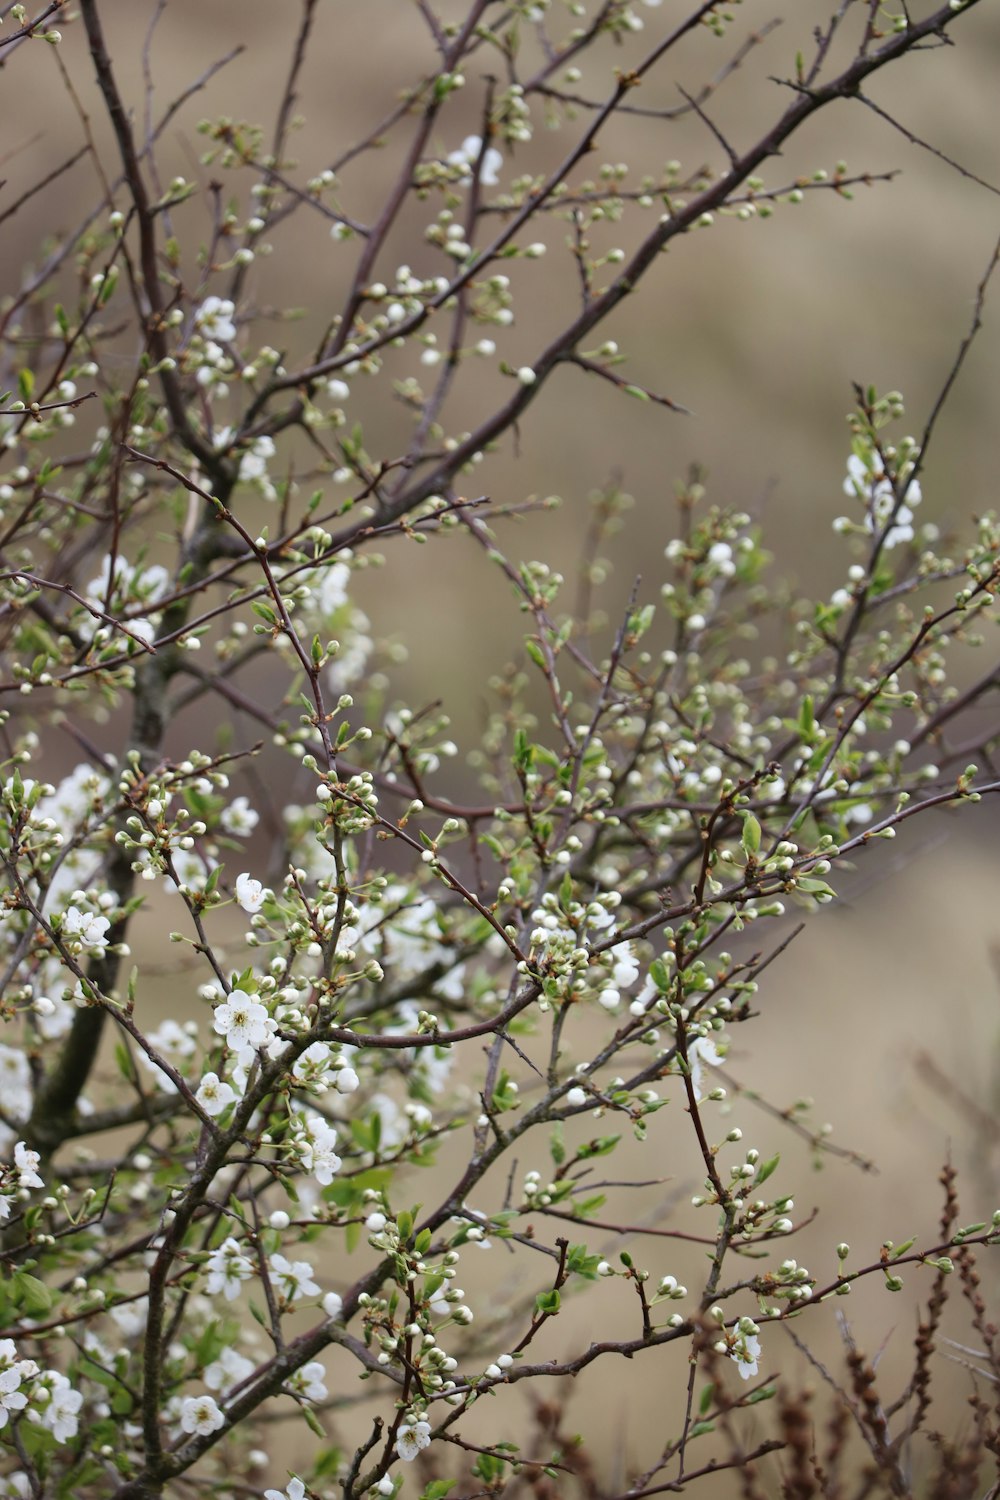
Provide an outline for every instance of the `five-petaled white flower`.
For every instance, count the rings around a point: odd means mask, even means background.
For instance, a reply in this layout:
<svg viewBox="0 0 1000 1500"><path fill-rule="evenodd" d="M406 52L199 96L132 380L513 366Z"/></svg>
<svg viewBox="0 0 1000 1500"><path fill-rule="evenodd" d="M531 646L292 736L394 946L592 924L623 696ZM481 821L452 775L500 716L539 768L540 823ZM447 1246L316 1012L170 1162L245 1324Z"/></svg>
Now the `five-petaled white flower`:
<svg viewBox="0 0 1000 1500"><path fill-rule="evenodd" d="M227 1044L237 1053L251 1052L264 1045L269 1037L268 1015L264 1006L250 995L239 989L233 989L225 1002L215 1008L213 1025L216 1032L225 1036Z"/></svg>
<svg viewBox="0 0 1000 1500"><path fill-rule="evenodd" d="M220 823L225 832L235 835L246 835L252 833L259 821L259 815L249 802L246 796L238 796L220 813Z"/></svg>
<svg viewBox="0 0 1000 1500"><path fill-rule="evenodd" d="M235 888L238 904L249 914L254 914L261 910L265 896L265 890L262 882L254 878L246 871L237 876Z"/></svg>
<svg viewBox="0 0 1000 1500"><path fill-rule="evenodd" d="M15 1146L15 1166L17 1170L19 1186L23 1188L44 1188L44 1183L37 1171L40 1161L39 1153L27 1148L23 1141L18 1141Z"/></svg>
<svg viewBox="0 0 1000 1500"><path fill-rule="evenodd" d="M289 1262L282 1254L271 1255L269 1263L271 1274L281 1293L287 1301L292 1302L320 1294L321 1288L313 1279L313 1267L306 1261Z"/></svg>
<svg viewBox="0 0 1000 1500"><path fill-rule="evenodd" d="M732 1350L730 1354L731 1359L737 1364L740 1376L744 1379L749 1379L758 1374L758 1363L761 1352L760 1342L757 1335L746 1335L741 1340Z"/></svg>
<svg viewBox="0 0 1000 1500"><path fill-rule="evenodd" d="M224 1425L225 1417L212 1396L206 1395L186 1398L181 1404L181 1429L188 1434L207 1435L217 1430Z"/></svg>
<svg viewBox="0 0 1000 1500"><path fill-rule="evenodd" d="M227 1081L221 1080L215 1072L208 1072L202 1079L195 1097L197 1101L209 1116L213 1117L221 1114L236 1097L236 1093Z"/></svg>
<svg viewBox="0 0 1000 1500"><path fill-rule="evenodd" d="M687 1057L692 1085L696 1100L700 1101L704 1094L704 1065L718 1066L724 1060L719 1053L713 1038L708 1036L700 1036L690 1042L687 1049Z"/></svg>
<svg viewBox="0 0 1000 1500"><path fill-rule="evenodd" d="M203 337L225 342L235 339L236 329L233 319L235 309L232 301L213 295L206 298L195 315L195 322Z"/></svg>
<svg viewBox="0 0 1000 1500"><path fill-rule="evenodd" d="M463 167L463 176L471 176L480 160L480 154L482 150L482 137L473 135L466 138L459 149L449 154L446 161L450 165ZM482 154L482 158L479 168L479 180L483 186L496 186L499 180L498 174L503 166L503 156L495 147L488 147Z"/></svg>
<svg viewBox="0 0 1000 1500"><path fill-rule="evenodd" d="M309 1361L290 1377L286 1384L288 1389L306 1400L318 1403L325 1400L329 1393L325 1383L326 1371L322 1363L318 1361Z"/></svg>
<svg viewBox="0 0 1000 1500"><path fill-rule="evenodd" d="M51 1397L42 1412L41 1420L58 1442L66 1442L76 1436L79 1427L78 1414L83 1402L83 1395L78 1391L73 1389L68 1379L58 1371L50 1370L44 1373L51 1386Z"/></svg>
<svg viewBox="0 0 1000 1500"><path fill-rule="evenodd" d="M431 1439L430 1422L421 1419L404 1424L398 1429L396 1441L396 1451L401 1460L408 1462L413 1461L421 1450L429 1446Z"/></svg>
<svg viewBox="0 0 1000 1500"><path fill-rule="evenodd" d="M75 906L71 905L65 912L62 922L62 935L78 939L83 948L94 951L103 950L110 923L108 918L82 912Z"/></svg>
<svg viewBox="0 0 1000 1500"><path fill-rule="evenodd" d="M204 1382L209 1389L227 1392L234 1386L245 1380L254 1371L255 1364L229 1345L221 1350L218 1359L207 1366L204 1372Z"/></svg>
<svg viewBox="0 0 1000 1500"><path fill-rule="evenodd" d="M223 1292L226 1300L234 1300L239 1294L242 1282L253 1275L253 1267L249 1259L242 1254L239 1242L233 1237L229 1237L211 1253L205 1263L209 1274L205 1290L210 1296Z"/></svg>

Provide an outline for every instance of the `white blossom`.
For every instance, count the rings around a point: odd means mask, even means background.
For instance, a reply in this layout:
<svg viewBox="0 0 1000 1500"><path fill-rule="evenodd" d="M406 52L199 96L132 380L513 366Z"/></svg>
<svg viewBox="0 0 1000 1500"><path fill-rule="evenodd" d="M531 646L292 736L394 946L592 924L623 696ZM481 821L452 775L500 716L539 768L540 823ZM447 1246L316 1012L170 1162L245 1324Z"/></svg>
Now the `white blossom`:
<svg viewBox="0 0 1000 1500"><path fill-rule="evenodd" d="M37 1171L40 1161L39 1153L28 1149L23 1141L18 1141L15 1146L15 1166L18 1173L18 1183L21 1188L44 1188L44 1183Z"/></svg>
<svg viewBox="0 0 1000 1500"><path fill-rule="evenodd" d="M203 337L228 342L236 337L236 329L233 319L235 309L232 301L213 295L207 297L195 314L195 323Z"/></svg>
<svg viewBox="0 0 1000 1500"><path fill-rule="evenodd" d="M31 1072L28 1059L23 1049L13 1049L0 1042L0 1096L3 1100L5 1113L8 1118L19 1121L28 1119L32 1106Z"/></svg>
<svg viewBox="0 0 1000 1500"><path fill-rule="evenodd" d="M244 911L250 914L255 914L261 909L265 896L265 892L262 882L254 878L246 871L237 876L235 888L237 901Z"/></svg>
<svg viewBox="0 0 1000 1500"><path fill-rule="evenodd" d="M255 1365L230 1345L222 1349L217 1360L209 1364L204 1371L204 1383L210 1390L227 1391L244 1380L253 1372Z"/></svg>
<svg viewBox="0 0 1000 1500"><path fill-rule="evenodd" d="M431 1439L431 1427L428 1421L422 1419L402 1424L398 1430L396 1440L396 1451L401 1460L407 1462L413 1461L419 1452L429 1446Z"/></svg>
<svg viewBox="0 0 1000 1500"><path fill-rule="evenodd" d="M292 1302L320 1294L321 1288L313 1279L313 1266L305 1261L290 1262L281 1253L270 1256L269 1265L271 1274L280 1291L287 1301Z"/></svg>
<svg viewBox="0 0 1000 1500"><path fill-rule="evenodd" d="M215 1117L223 1112L236 1097L236 1093L227 1081L221 1080L215 1072L208 1072L202 1079L195 1097L197 1101L209 1116Z"/></svg>
<svg viewBox="0 0 1000 1500"><path fill-rule="evenodd" d="M307 1132L298 1140L302 1163L306 1171L312 1173L321 1186L328 1186L342 1165L340 1156L336 1154L337 1131L319 1115L315 1115L308 1121Z"/></svg>
<svg viewBox="0 0 1000 1500"><path fill-rule="evenodd" d="M631 943L623 942L614 946L610 951L610 955L614 962L612 976L614 986L619 989L627 989L638 977L640 970L640 965L634 954Z"/></svg>
<svg viewBox="0 0 1000 1500"><path fill-rule="evenodd" d="M471 177L476 164L479 160L482 144L481 136L472 135L466 138L459 149L449 154L446 161L450 165L463 167L463 176ZM499 173L503 166L503 157L500 151L493 147L488 147L483 154L479 172L479 180L483 186L496 186L499 180Z"/></svg>
<svg viewBox="0 0 1000 1500"><path fill-rule="evenodd" d="M19 1388L22 1377L16 1368L11 1368L0 1373L0 1429L6 1425L11 1413L21 1410L27 1405L27 1397Z"/></svg>
<svg viewBox="0 0 1000 1500"><path fill-rule="evenodd" d="M106 917L80 912L76 906L71 905L64 914L62 924L62 935L78 939L85 950L103 953L110 922Z"/></svg>
<svg viewBox="0 0 1000 1500"><path fill-rule="evenodd" d="M689 1043L687 1050L687 1057L695 1098L699 1101L704 1097L705 1065L718 1066L722 1063L723 1058L718 1051L713 1038L709 1036L699 1036Z"/></svg>
<svg viewBox="0 0 1000 1500"><path fill-rule="evenodd" d="M302 1500L305 1495L305 1487L303 1481L297 1477L292 1477L285 1491L279 1491L271 1487L264 1491L265 1500Z"/></svg>
<svg viewBox="0 0 1000 1500"><path fill-rule="evenodd" d="M264 1006L247 993L239 989L234 989L223 1004L216 1006L213 1023L215 1031L225 1037L228 1046L240 1054L251 1052L264 1045L271 1036L270 1019Z"/></svg>
<svg viewBox="0 0 1000 1500"><path fill-rule="evenodd" d="M251 834L259 822L259 815L245 796L238 796L220 813L220 824L224 831L232 835L243 836Z"/></svg>
<svg viewBox="0 0 1000 1500"><path fill-rule="evenodd" d="M286 1383L288 1388L304 1399L313 1402L325 1401L329 1393L325 1383L326 1373L324 1365L318 1361L309 1361L298 1369Z"/></svg>
<svg viewBox="0 0 1000 1500"><path fill-rule="evenodd" d="M755 1335L748 1335L743 1337L730 1353L730 1358L736 1363L740 1376L745 1380L757 1375L758 1371L758 1364L761 1351L759 1338Z"/></svg>
<svg viewBox="0 0 1000 1500"><path fill-rule="evenodd" d="M197 1397L189 1397L182 1402L180 1418L182 1431L190 1434L207 1435L217 1430L224 1425L225 1419L214 1398L208 1394Z"/></svg>
<svg viewBox="0 0 1000 1500"><path fill-rule="evenodd" d="M27 1395L19 1389L22 1380L37 1373L38 1368L34 1361L17 1359L13 1340L5 1339L0 1342L0 1356L12 1362L0 1372L0 1429L6 1425L12 1412L23 1410L28 1400Z"/></svg>
<svg viewBox="0 0 1000 1500"><path fill-rule="evenodd" d="M42 1422L59 1442L66 1442L77 1435L79 1424L78 1415L83 1402L83 1395L73 1388L65 1376L54 1370L48 1370L43 1377L49 1384L51 1392L50 1398L42 1411Z"/></svg>
<svg viewBox="0 0 1000 1500"><path fill-rule="evenodd" d="M171 1018L166 1018L156 1030L148 1033L147 1039L152 1049L179 1071L184 1072L183 1064L197 1051L196 1034ZM137 1054L143 1067L153 1074L158 1088L166 1094L176 1093L176 1085L160 1065L140 1049Z"/></svg>
<svg viewBox="0 0 1000 1500"><path fill-rule="evenodd" d="M884 538L885 547L890 548L914 538L912 507L920 503L922 496L920 482L913 478L906 487L904 504L897 506L897 495L892 483L887 476L881 455L874 451L867 462L854 452L847 459L848 476L844 483L844 489L847 494L861 498L866 506L866 525L870 532L882 531L893 517L892 523Z"/></svg>
<svg viewBox="0 0 1000 1500"><path fill-rule="evenodd" d="M239 1242L234 1237L228 1237L220 1246L210 1253L205 1264L209 1274L205 1290L209 1296L223 1292L226 1300L232 1301L239 1295L243 1281L249 1279L253 1273L253 1266L247 1257L242 1254Z"/></svg>

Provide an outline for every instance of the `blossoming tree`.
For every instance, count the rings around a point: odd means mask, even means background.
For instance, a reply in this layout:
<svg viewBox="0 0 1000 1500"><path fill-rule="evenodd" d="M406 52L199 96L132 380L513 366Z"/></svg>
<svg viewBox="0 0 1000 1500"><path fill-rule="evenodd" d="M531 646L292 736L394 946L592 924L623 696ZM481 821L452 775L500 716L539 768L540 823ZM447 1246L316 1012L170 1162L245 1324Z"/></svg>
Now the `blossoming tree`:
<svg viewBox="0 0 1000 1500"><path fill-rule="evenodd" d="M303 171L291 150L296 91L321 6L304 0L288 23L290 63L271 131L215 115L199 125L213 179L160 178L163 132L217 77L214 63L157 117L153 105L153 46L116 56L107 0L6 6L0 45L11 68L59 65L85 144L24 197L53 201L63 171L97 167L100 197L82 225L57 233L0 308L3 695L0 1274L0 1494L81 1497L374 1495L582 1483L579 1454L560 1431L539 1447L512 1440L517 1394L557 1375L591 1378L623 1357L678 1378L653 1447L626 1457L631 1500L731 1469L749 1496L780 1449L800 1494L839 1493L812 1465L800 1394L781 1384L776 1323L807 1332L816 1309L870 1276L896 1291L909 1264L927 1285L908 1398L886 1417L865 1359L852 1352L842 1397L865 1438L873 1485L908 1494L911 1440L925 1423L931 1348L954 1269L995 1379L1000 1369L972 1254L1000 1236L1000 1215L961 1229L952 1173L938 1230L815 1275L786 1254L800 1222L784 1175L724 1112L727 1046L763 1004L765 970L791 939L786 916L833 900L838 867L921 812L994 794L994 728L962 729L997 673L953 691L948 654L976 644L1000 577L1000 527L985 514L943 552L918 513L928 443L981 320L995 257L977 290L974 321L918 438L901 436L902 399L858 389L839 532L842 576L831 598L794 608L795 635L780 661L739 657L733 643L769 606L762 537L749 514L709 504L699 481L679 487L678 530L651 599L638 591L610 635L563 607L557 573L516 555L503 526L523 498L491 493L490 462L562 366L573 365L675 421L676 400L636 382L600 327L669 247L679 260L716 219L759 220L810 192L850 195L846 169L785 181L779 152L807 121L916 52L959 39L977 0L926 7L836 3L774 91L770 124L750 140L729 141L712 118L713 97L762 39L717 3L418 1L428 51L374 130ZM400 702L356 593L356 579L389 537L445 548L452 536L502 572L528 623L523 668L504 679L469 773L444 774L456 750L439 715ZM642 87L708 30L726 51L712 80L651 116L702 122L714 162L587 173L610 122L641 109ZM254 266L303 221L321 221L353 267L341 301L310 310L315 346L300 360L261 340ZM697 1194L662 1222L621 1222L593 1168L631 1136L661 1157L682 1137L699 1160ZM505 355L522 282L556 235L568 238L578 303L527 365ZM981 1400L968 1442L939 1442L941 1465L972 1492L983 1453L998 1450L997 1415ZM457 1285L482 1247L516 1267L512 1290L479 1307ZM375 214L351 201L348 166L389 152L393 183ZM463 370L486 362L501 384L466 431L452 417ZM617 1336L591 1339L585 1297L619 1282ZM261 787L246 724L285 757L287 785ZM93 72L111 144L98 142L78 93ZM600 227L632 215L628 248L596 249ZM196 705L203 738L178 747L173 721ZM165 965L179 999L173 1015L149 998ZM690 1288L670 1270L682 1243L699 1247ZM456 103L473 91L481 128L467 135ZM419 257L399 258L414 214L424 225ZM614 494L602 497L597 546L617 516ZM555 130L556 155L537 149L541 120ZM73 742L79 763L60 770L56 743ZM753 1425L774 1400L773 1433Z"/></svg>

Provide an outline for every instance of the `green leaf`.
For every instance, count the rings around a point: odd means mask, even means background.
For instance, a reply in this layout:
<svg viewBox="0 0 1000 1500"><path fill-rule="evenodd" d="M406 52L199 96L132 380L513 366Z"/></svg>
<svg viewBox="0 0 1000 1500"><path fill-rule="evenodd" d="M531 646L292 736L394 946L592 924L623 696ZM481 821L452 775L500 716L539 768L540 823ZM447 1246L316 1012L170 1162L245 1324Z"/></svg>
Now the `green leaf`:
<svg viewBox="0 0 1000 1500"><path fill-rule="evenodd" d="M436 1479L429 1482L422 1493L421 1500L442 1500L457 1483L456 1479Z"/></svg>
<svg viewBox="0 0 1000 1500"><path fill-rule="evenodd" d="M545 656L538 642L532 637L526 637L524 643L526 652L531 659L538 667L544 671L547 667Z"/></svg>
<svg viewBox="0 0 1000 1500"><path fill-rule="evenodd" d="M672 984L670 972L662 959L658 958L650 963L649 975L660 994L669 994Z"/></svg>
<svg viewBox="0 0 1000 1500"><path fill-rule="evenodd" d="M761 829L760 824L754 815L748 812L743 814L743 827L741 837L741 842L744 852L750 857L755 856L759 850L761 841Z"/></svg>
<svg viewBox="0 0 1000 1500"><path fill-rule="evenodd" d="M700 1415L704 1416L710 1408L713 1402L715 1391L715 1387L714 1383L710 1382L702 1389L699 1399L698 1411Z"/></svg>
<svg viewBox="0 0 1000 1500"><path fill-rule="evenodd" d="M334 1477L339 1473L343 1456L342 1450L335 1446L331 1446L318 1451L313 1461L312 1472L314 1479Z"/></svg>
<svg viewBox="0 0 1000 1500"><path fill-rule="evenodd" d="M47 1286L37 1278L24 1271L15 1271L12 1279L14 1296L21 1309L30 1317L37 1317L48 1313L53 1305L53 1295Z"/></svg>
<svg viewBox="0 0 1000 1500"><path fill-rule="evenodd" d="M539 1313L549 1316L554 1316L560 1310L561 1300L560 1292L555 1288L550 1290L538 1293L535 1299L535 1307Z"/></svg>
<svg viewBox="0 0 1000 1500"><path fill-rule="evenodd" d="M747 1404L756 1404L773 1398L776 1393L776 1387L767 1386L753 1392L747 1397Z"/></svg>
<svg viewBox="0 0 1000 1500"><path fill-rule="evenodd" d="M305 1403L301 1403L299 1408L306 1422L313 1434L320 1438L326 1438L327 1434L319 1418L309 1405Z"/></svg>
<svg viewBox="0 0 1000 1500"><path fill-rule="evenodd" d="M584 1161L610 1154L615 1149L621 1138L620 1134L596 1139L581 1147L578 1152L578 1159Z"/></svg>
<svg viewBox="0 0 1000 1500"><path fill-rule="evenodd" d="M586 1244L574 1244L569 1247L566 1264L568 1271L589 1280L597 1280L597 1267L601 1262L602 1256L590 1253Z"/></svg>
<svg viewBox="0 0 1000 1500"><path fill-rule="evenodd" d="M767 1180L773 1173L777 1167L780 1161L780 1152L761 1164L756 1179L756 1185L758 1186Z"/></svg>
<svg viewBox="0 0 1000 1500"><path fill-rule="evenodd" d="M806 695L803 700L799 711L798 725L800 733L807 742L811 740L815 729L814 705L811 695Z"/></svg>

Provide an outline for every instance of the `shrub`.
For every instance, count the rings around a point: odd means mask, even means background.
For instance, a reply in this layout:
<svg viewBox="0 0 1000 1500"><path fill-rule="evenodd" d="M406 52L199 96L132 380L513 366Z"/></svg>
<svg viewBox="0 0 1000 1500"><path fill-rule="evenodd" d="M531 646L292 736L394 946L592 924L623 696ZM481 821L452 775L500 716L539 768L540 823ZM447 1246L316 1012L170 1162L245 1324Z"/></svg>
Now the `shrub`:
<svg viewBox="0 0 1000 1500"><path fill-rule="evenodd" d="M919 814L992 794L993 727L974 716L997 671L956 687L952 661L980 642L1000 574L998 520L982 513L955 539L919 517L927 449L982 319L995 253L940 397L910 438L898 393L857 388L830 597L798 600L747 510L712 503L702 473L680 483L664 578L638 584L616 625L601 619L601 555L628 504L619 485L597 492L578 607L553 568L519 553L539 500L491 493L492 460L567 366L676 421L680 398L630 378L628 357L601 329L665 251L684 258L706 233L874 179L843 167L786 180L780 151L811 118L907 58L961 36L976 0L898 16L876 3L838 5L766 100L770 121L746 145L715 123L714 96L764 40L718 6L526 3L417 4L429 51L374 130L304 169L292 150L300 73L323 33L317 0L297 8L272 129L215 114L199 124L207 175L163 178L165 132L219 85L214 62L157 115L154 23L142 54L112 46L107 4L54 2L33 19L12 6L0 48L43 80L57 60L85 142L14 205L44 204L51 237L3 306L2 604L6 695L2 797L4 1018L0 1422L8 1494L98 1496L392 1494L419 1481L428 1500L452 1487L649 1495L728 1469L744 1495L862 1492L972 1494L1000 1440L994 1403L976 1395L970 1428L917 1455L950 1275L956 1271L976 1343L962 1357L996 1381L1000 1367L973 1249L996 1242L1000 1212L962 1228L952 1168L938 1228L901 1245L884 1238L818 1275L787 1255L802 1219L778 1157L747 1146L725 1110L728 1044L758 1014L769 966L801 929L787 919L835 900L839 871ZM528 627L520 660L493 681L480 743L457 748L442 710L408 704L365 577L381 548L424 545L501 571ZM850 1344L823 1443L778 1324L806 1348L815 1309L872 1277L894 1292L911 1266L926 1294L904 1397L884 1406L868 1359ZM560 1376L600 1382L626 1358L664 1383L665 1429L616 1486L568 1431L561 1397L517 1401ZM714 164L686 165L591 166L605 133L706 30L719 36L723 66L653 116L701 121ZM286 257L315 226L352 265L341 296L271 345L253 280L267 251ZM535 262L559 252L576 301L521 359ZM701 1184L693 1200L632 1209L630 1137L652 1163L634 1189L693 1151ZM58 228L62 176L88 161L104 179L94 209L74 231ZM376 208L352 164L377 159L391 183ZM487 369L468 431L456 419L473 364ZM459 1290L489 1247L491 1291ZM591 1306L614 1306L614 1337L592 1337ZM852 1421L864 1440L863 1477L847 1440ZM103 117L82 103L93 68ZM687 1244L690 1289L675 1275Z"/></svg>

